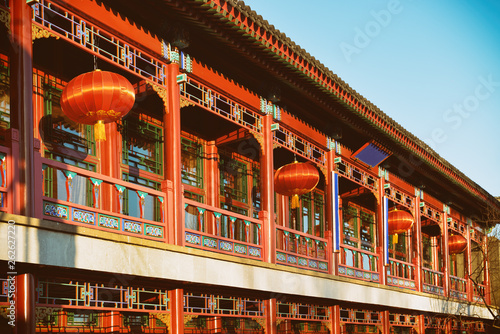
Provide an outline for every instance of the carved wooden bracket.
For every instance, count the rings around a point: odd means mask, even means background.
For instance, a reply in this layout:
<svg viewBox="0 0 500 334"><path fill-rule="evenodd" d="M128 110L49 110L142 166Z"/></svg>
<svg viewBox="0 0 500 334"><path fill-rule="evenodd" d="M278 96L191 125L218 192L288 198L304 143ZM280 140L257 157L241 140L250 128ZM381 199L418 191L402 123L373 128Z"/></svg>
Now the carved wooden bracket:
<svg viewBox="0 0 500 334"><path fill-rule="evenodd" d="M266 319L264 318L253 318L251 319L255 321L265 330L266 328Z"/></svg>
<svg viewBox="0 0 500 334"><path fill-rule="evenodd" d="M0 22L4 24L6 27L8 31L9 36L11 33L10 20L11 22L9 11L6 10L2 8L0 8Z"/></svg>
<svg viewBox="0 0 500 334"><path fill-rule="evenodd" d="M37 323L42 321L55 312L58 312L62 310L62 308L44 307L36 307L35 310L35 318Z"/></svg>
<svg viewBox="0 0 500 334"><path fill-rule="evenodd" d="M249 131L259 144L261 148L261 151L265 150L264 149L264 140L263 135L255 131L251 130L249 130Z"/></svg>
<svg viewBox="0 0 500 334"><path fill-rule="evenodd" d="M195 106L195 104L187 99L182 97L180 99L180 108L182 108L190 106Z"/></svg>
<svg viewBox="0 0 500 334"><path fill-rule="evenodd" d="M187 314L189 315L184 315L184 324L186 324L193 319L197 318L198 316L199 315Z"/></svg>
<svg viewBox="0 0 500 334"><path fill-rule="evenodd" d="M170 332L171 324L171 314L169 313L152 313L152 315L166 325L168 332Z"/></svg>
<svg viewBox="0 0 500 334"><path fill-rule="evenodd" d="M164 109L168 114L168 105L167 90L164 88L160 86L147 81L147 84L151 86L152 88L158 95L162 100L164 105Z"/></svg>
<svg viewBox="0 0 500 334"><path fill-rule="evenodd" d="M34 24L32 24L32 40L33 42L37 39L55 37L53 38L59 39L59 37L48 30L41 28Z"/></svg>

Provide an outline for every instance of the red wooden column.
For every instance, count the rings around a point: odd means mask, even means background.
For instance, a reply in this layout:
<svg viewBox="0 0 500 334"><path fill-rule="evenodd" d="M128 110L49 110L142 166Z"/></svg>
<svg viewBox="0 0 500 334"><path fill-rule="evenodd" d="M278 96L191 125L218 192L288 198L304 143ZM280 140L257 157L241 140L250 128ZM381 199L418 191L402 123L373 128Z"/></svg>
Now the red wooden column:
<svg viewBox="0 0 500 334"><path fill-rule="evenodd" d="M417 291L423 291L422 258L422 254L423 250L422 243L421 220L420 213L420 196L416 196L414 203L414 217L415 221L413 229L413 233L417 237L413 239L416 241L415 248L416 256L412 259L415 266L415 275L416 285Z"/></svg>
<svg viewBox="0 0 500 334"><path fill-rule="evenodd" d="M378 240L378 244L376 248L376 252L379 256L378 266L378 270L380 277L380 283L386 285L387 283L387 268L384 264L384 253L387 246L384 241L384 187L385 181L384 177L380 177L378 184L378 194L377 198L378 208L377 213L378 219L377 230Z"/></svg>
<svg viewBox="0 0 500 334"><path fill-rule="evenodd" d="M447 222L448 215L446 211L443 214L442 236L443 238L442 247L443 265L444 267L442 271L444 272L444 292L445 296L449 296L450 290L450 270L449 266L450 266L448 246L448 238L449 236Z"/></svg>
<svg viewBox="0 0 500 334"><path fill-rule="evenodd" d="M184 334L184 289L176 289L169 292L171 315L171 320L170 329L169 333L174 334Z"/></svg>
<svg viewBox="0 0 500 334"><path fill-rule="evenodd" d="M207 191L206 194L206 204L215 207L219 207L220 182L219 178L218 157L218 150L215 144L215 140L207 143L206 148L206 153L209 158L205 160L205 166L204 179ZM207 224L208 232L220 235L220 231L216 231L217 227L216 225L217 223L216 219L212 214L208 214L207 218Z"/></svg>
<svg viewBox="0 0 500 334"><path fill-rule="evenodd" d="M122 320L121 317L120 312L114 311L110 311L104 320L106 326L109 332L118 333L120 329Z"/></svg>
<svg viewBox="0 0 500 334"><path fill-rule="evenodd" d="M32 38L31 7L26 4L26 1L10 1L12 50L11 55L10 75L11 103L11 127L20 131L20 141L19 159L17 165L20 172L20 192L15 195L21 206L21 213L32 218L35 213L35 201L36 197L33 188L34 173L33 162L33 155L34 151L33 144L34 133L33 116L33 85Z"/></svg>
<svg viewBox="0 0 500 334"><path fill-rule="evenodd" d="M273 143L271 126L273 122L273 118L271 114L263 116L263 139L261 160L262 206L262 210L259 214L259 219L263 220L263 238L264 260L270 263L275 263L276 243L276 231L274 217L274 176L273 153Z"/></svg>
<svg viewBox="0 0 500 334"><path fill-rule="evenodd" d="M216 317L211 317L207 319L207 326L210 331L210 333L221 333L222 331L222 317L218 316L214 316Z"/></svg>
<svg viewBox="0 0 500 334"><path fill-rule="evenodd" d="M342 333L341 329L340 314L340 306L338 305L334 305L336 306L331 306L329 307L330 313L331 333L332 334L340 334Z"/></svg>
<svg viewBox="0 0 500 334"><path fill-rule="evenodd" d="M334 175L335 167L334 158L335 160L335 150L330 150L327 154L327 174L326 181L327 185L326 196L326 217L328 217L326 232L325 236L328 241L329 247L327 247L328 255L332 257L332 261L329 263L328 274L338 275L338 268L340 261L340 251L334 248L336 244L335 239L339 233L340 234L340 222L335 220L340 218L339 212L335 212L335 203L339 201L338 193L336 194ZM340 236L337 241L340 245Z"/></svg>
<svg viewBox="0 0 500 334"><path fill-rule="evenodd" d="M451 333L452 331L452 324L453 318L449 318L445 323L445 333Z"/></svg>
<svg viewBox="0 0 500 334"><path fill-rule="evenodd" d="M422 333L425 334L425 315L421 314L422 315L418 315L418 333Z"/></svg>
<svg viewBox="0 0 500 334"><path fill-rule="evenodd" d="M467 247L465 255L464 263L465 269L465 278L467 279L466 283L467 291L467 295L468 301L472 302L473 300L474 292L473 288L474 286L469 276L471 273L472 266L471 259L472 259L471 252L471 238L470 227L467 223L466 237L467 241Z"/></svg>
<svg viewBox="0 0 500 334"><path fill-rule="evenodd" d="M491 291L490 270L489 265L490 267L489 259L488 238L485 234L483 243L484 255L483 263L484 267L484 274L485 296L485 300L487 304L491 304Z"/></svg>
<svg viewBox="0 0 500 334"><path fill-rule="evenodd" d="M266 317L266 324L265 333L268 334L277 334L277 299L273 298L265 301Z"/></svg>
<svg viewBox="0 0 500 334"><path fill-rule="evenodd" d="M16 289L15 305L16 311L16 315L14 333L19 334L31 334L36 332L35 309L35 282L33 274L23 274L15 277Z"/></svg>
<svg viewBox="0 0 500 334"><path fill-rule="evenodd" d="M176 78L179 73L179 68L178 64L173 63L168 65L167 80L167 107L164 114L164 136L165 140L164 147L164 169L165 181L162 185L162 191L171 192L171 196L167 196L167 228L169 232L169 242L178 245L183 245L183 225L184 227L183 214L184 210L183 205L182 179L181 170L181 129L180 106L180 89L177 83Z"/></svg>
<svg viewBox="0 0 500 334"><path fill-rule="evenodd" d="M389 311L386 310L381 312L382 316L382 333L386 334L387 333L391 333L391 327L389 319Z"/></svg>
<svg viewBox="0 0 500 334"><path fill-rule="evenodd" d="M121 152L122 148L121 139L121 135L119 135L116 122L105 124L107 140L96 144L96 149L100 150L97 153L100 159L100 171L103 175L122 180L120 167L121 163ZM117 197L117 191L114 185L103 182L101 185L101 193L99 197L102 204L102 209L114 212L118 212L119 204L116 199Z"/></svg>

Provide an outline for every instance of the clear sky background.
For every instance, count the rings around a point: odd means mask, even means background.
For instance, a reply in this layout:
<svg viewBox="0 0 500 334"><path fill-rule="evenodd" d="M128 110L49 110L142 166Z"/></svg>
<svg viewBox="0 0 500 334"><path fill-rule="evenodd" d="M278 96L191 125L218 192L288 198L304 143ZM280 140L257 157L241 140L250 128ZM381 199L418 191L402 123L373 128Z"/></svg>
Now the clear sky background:
<svg viewBox="0 0 500 334"><path fill-rule="evenodd" d="M495 0L369 0L316 0L310 1L288 0L245 0L246 4L326 66L401 125L428 144L440 155L494 196L500 196L500 2Z"/></svg>

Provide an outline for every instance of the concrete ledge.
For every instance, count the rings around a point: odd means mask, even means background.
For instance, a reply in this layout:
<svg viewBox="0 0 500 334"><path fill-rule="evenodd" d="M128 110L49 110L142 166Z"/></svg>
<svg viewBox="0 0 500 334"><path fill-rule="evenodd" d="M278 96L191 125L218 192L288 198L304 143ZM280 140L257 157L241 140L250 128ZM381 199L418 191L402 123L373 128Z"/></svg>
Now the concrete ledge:
<svg viewBox="0 0 500 334"><path fill-rule="evenodd" d="M325 299L393 308L400 308L416 311L471 316L488 319L492 318L485 306L461 303L455 301L426 294L340 277L246 259L188 248L66 224L0 213L0 260L8 260L8 220L14 220L16 228L16 261L27 263L123 274L236 288Z"/></svg>

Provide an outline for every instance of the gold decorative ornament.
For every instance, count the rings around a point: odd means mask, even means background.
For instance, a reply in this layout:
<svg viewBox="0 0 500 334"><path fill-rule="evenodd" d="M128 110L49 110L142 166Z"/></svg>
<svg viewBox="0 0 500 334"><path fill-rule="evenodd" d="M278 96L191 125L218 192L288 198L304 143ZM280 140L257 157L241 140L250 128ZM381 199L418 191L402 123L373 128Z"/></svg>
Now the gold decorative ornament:
<svg viewBox="0 0 500 334"><path fill-rule="evenodd" d="M51 315L55 312L58 312L62 310L62 308L44 307L36 307L35 310L35 319L37 323L40 322L41 322Z"/></svg>
<svg viewBox="0 0 500 334"><path fill-rule="evenodd" d="M180 108L182 108L190 106L195 106L195 104L194 103L190 101L185 98L181 97L180 100Z"/></svg>
<svg viewBox="0 0 500 334"><path fill-rule="evenodd" d="M56 35L49 31L34 24L32 24L32 38L33 42L37 39L55 37L53 38L59 39L59 36Z"/></svg>
<svg viewBox="0 0 500 334"><path fill-rule="evenodd" d="M266 319L264 318L252 318L252 320L253 320L259 324L263 329L266 329Z"/></svg>
<svg viewBox="0 0 500 334"><path fill-rule="evenodd" d="M166 325L168 331L170 332L171 324L171 314L169 313L152 313L152 315Z"/></svg>
<svg viewBox="0 0 500 334"><path fill-rule="evenodd" d="M251 130L249 130L249 131L259 144L261 148L261 150L264 150L264 140L263 135L255 131Z"/></svg>
<svg viewBox="0 0 500 334"><path fill-rule="evenodd" d="M184 315L184 324L186 324L192 320L198 317L198 315L190 314L186 315Z"/></svg>
<svg viewBox="0 0 500 334"><path fill-rule="evenodd" d="M0 8L0 22L5 24L6 27L10 36L11 33L10 22L11 20L9 11L2 8Z"/></svg>

